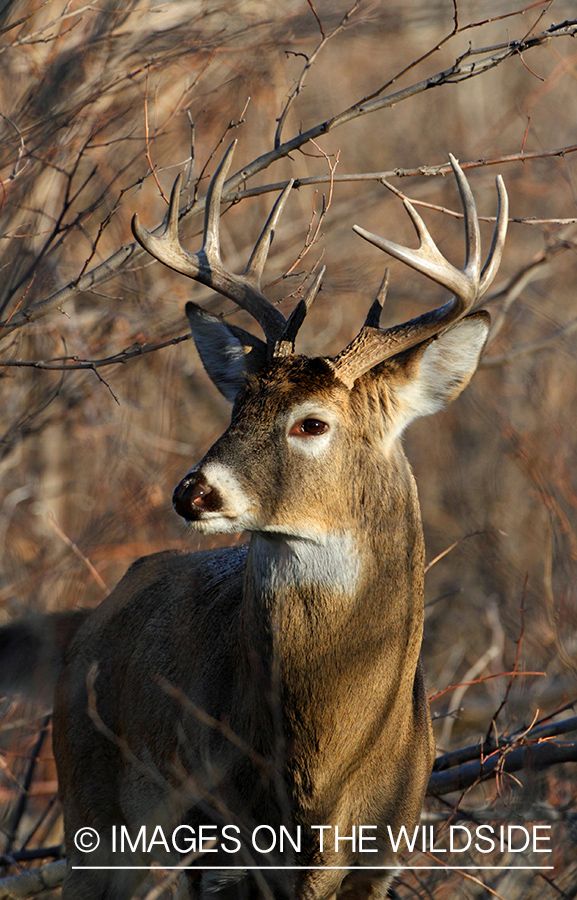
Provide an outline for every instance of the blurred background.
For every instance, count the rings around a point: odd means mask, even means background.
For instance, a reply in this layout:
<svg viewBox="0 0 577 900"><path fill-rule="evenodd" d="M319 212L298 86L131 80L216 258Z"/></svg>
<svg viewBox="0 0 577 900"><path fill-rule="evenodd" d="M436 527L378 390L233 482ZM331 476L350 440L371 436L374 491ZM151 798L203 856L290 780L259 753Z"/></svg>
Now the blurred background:
<svg viewBox="0 0 577 900"><path fill-rule="evenodd" d="M424 655L439 753L525 728L551 714L569 717L577 694L576 526L577 296L577 44L568 37L544 31L576 15L572 0L525 4L508 0L349 1L176 0L162 5L143 0L7 0L0 10L0 625L29 613L97 605L137 557L169 547L197 549L226 542L187 533L171 506L172 489L228 424L229 406L208 380L189 339L144 354L131 352L187 335L183 307L190 298L252 330L251 322L228 302L144 256L117 252L133 243L129 222L134 212L150 230L162 221L173 179L184 173L183 206L202 198L225 146L239 139L231 174L280 145L278 159L237 185L221 222L223 257L231 270L241 272L277 193L266 188L292 177L311 180L290 195L267 266L268 294L288 316L311 269L327 265L323 286L298 340L301 353L334 355L357 333L388 264L392 278L382 324L397 323L446 301L444 291L355 236L353 224L414 246L414 233L400 200L381 183L378 173L414 200L441 208L421 211L442 252L459 267L464 261L463 225L454 177L433 174L452 152L462 163L491 162L466 169L482 217L496 215L495 175L502 173L509 191L512 221L501 270L487 303L496 328L471 387L444 413L414 423L405 440L420 492L428 559ZM553 872L405 874L396 888L401 897L483 897L528 898L577 896L574 764L493 779L463 798L458 793L428 808L440 816L456 805L516 821L545 821L554 826ZM49 741L37 742L42 717L6 700L2 757L5 850L58 843L60 829ZM395 103L342 122L289 154L282 144L371 97L388 97L443 71L437 85L400 94ZM198 250L202 218L193 207L180 227L183 246ZM475 78L447 72L463 56L462 67L490 59ZM117 363L65 370L78 360L100 361L128 351ZM507 42L525 38L526 47L502 60ZM28 776L31 799L23 803L20 787ZM481 225L487 253L493 225ZM510 676L512 669L542 674Z"/></svg>

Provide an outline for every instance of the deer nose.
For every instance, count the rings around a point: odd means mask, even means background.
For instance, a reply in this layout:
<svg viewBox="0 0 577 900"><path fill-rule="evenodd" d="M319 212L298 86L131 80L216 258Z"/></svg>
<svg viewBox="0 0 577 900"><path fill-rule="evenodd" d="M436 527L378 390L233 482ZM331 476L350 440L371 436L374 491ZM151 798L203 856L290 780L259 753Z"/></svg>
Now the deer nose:
<svg viewBox="0 0 577 900"><path fill-rule="evenodd" d="M200 513L206 510L216 510L220 504L217 492L210 486L202 476L192 473L185 477L175 489L173 497L173 506L179 515L188 520L193 520L199 518Z"/></svg>
<svg viewBox="0 0 577 900"><path fill-rule="evenodd" d="M212 488L199 484L195 484L190 491L190 501L196 506L200 508L206 507L207 503L205 499L207 495L212 493Z"/></svg>

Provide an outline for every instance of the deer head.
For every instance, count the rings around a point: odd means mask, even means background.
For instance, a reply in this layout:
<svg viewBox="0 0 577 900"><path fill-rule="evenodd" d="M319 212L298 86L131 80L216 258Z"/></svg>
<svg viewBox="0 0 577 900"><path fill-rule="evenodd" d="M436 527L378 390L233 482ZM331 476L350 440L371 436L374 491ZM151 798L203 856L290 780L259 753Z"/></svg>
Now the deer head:
<svg viewBox="0 0 577 900"><path fill-rule="evenodd" d="M418 249L406 248L355 226L354 230L371 243L449 289L455 295L447 303L414 319L386 329L378 327L388 280L383 283L359 334L337 356L309 359L295 353L295 337L321 284L322 271L287 320L262 294L261 277L278 219L291 190L291 181L279 195L242 276L232 275L221 261L218 223L222 190L234 151L234 143L227 150L208 191L202 248L196 255L182 249L178 236L179 177L173 188L166 227L160 237L147 232L134 216L133 229L137 240L159 261L235 301L255 318L264 332L265 341L188 303L186 309L193 337L207 372L222 394L234 404L231 426L198 466L184 478L174 493L175 510L200 531L236 532L240 531L324 534L345 515L355 515L354 495L360 491L356 480L369 478L370 466L359 464L358 448L382 470L382 458L401 454L398 438L413 419L436 412L457 396L471 378L484 345L489 322L486 312L472 312L495 278L503 250L508 220L507 194L501 177L497 178L499 208L491 248L485 265L481 267L479 224L472 191L456 159L450 157L463 204L466 235L466 261L462 271L443 258L414 206L404 201L420 241Z"/></svg>

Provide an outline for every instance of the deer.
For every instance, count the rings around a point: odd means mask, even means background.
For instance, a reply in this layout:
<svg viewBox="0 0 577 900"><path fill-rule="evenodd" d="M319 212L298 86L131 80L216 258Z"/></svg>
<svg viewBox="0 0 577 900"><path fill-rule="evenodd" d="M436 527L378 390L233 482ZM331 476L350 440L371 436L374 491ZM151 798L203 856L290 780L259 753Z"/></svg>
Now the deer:
<svg viewBox="0 0 577 900"><path fill-rule="evenodd" d="M421 656L424 612L424 540L415 480L401 444L404 431L414 419L437 412L458 396L474 375L489 332L489 314L477 307L499 269L508 223L508 198L502 177L497 178L498 210L490 252L482 267L479 222L471 188L457 160L450 156L464 211L466 262L460 270L444 258L412 203L403 201L420 241L414 250L354 226L356 234L453 293L450 301L401 324L380 328L387 276L357 336L335 357L308 357L294 351L297 334L320 286L323 271L287 318L264 295L261 282L269 248L293 182L279 194L242 276L230 273L221 260L219 229L221 196L235 147L230 144L209 186L201 250L193 254L182 247L178 235L180 176L174 183L164 233L147 231L135 215L132 226L136 240L157 261L228 298L247 311L263 331L264 340L189 301L185 311L203 366L217 389L233 404L230 426L174 489L173 506L192 530L204 534L248 532L247 544L194 552L168 550L136 561L114 590L95 610L73 622L55 693L53 738L64 817L67 868L63 889L64 900L130 900L152 860L184 867L179 897L294 900L383 900L400 861L390 837L417 825L435 752ZM188 854L158 836L152 849L134 837L159 828L201 838ZM98 833L97 850L77 837L87 827ZM123 827L132 841L114 845Z"/></svg>

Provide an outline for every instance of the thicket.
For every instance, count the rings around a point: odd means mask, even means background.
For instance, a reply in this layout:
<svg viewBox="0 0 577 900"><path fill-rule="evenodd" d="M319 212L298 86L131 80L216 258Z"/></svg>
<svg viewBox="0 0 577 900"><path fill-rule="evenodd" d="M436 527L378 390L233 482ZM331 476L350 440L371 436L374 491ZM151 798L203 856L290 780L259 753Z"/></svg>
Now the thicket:
<svg viewBox="0 0 577 900"><path fill-rule="evenodd" d="M395 889L403 897L563 898L577 893L577 865L574 860L576 780L574 762L577 626L575 595L577 547L576 417L577 245L577 26L570 0L525 4L504 0L378 3L295 0L279 5L253 0L176 0L163 6L143 0L12 0L0 8L0 623L31 612L98 604L136 557L167 547L197 548L222 542L187 534L171 508L172 488L219 435L227 422L228 406L209 383L187 333L182 307L189 297L251 329L250 321L220 298L150 260L134 243L129 224L134 212L149 229L161 222L174 176L184 173L181 236L184 246L197 250L206 187L224 148L235 136L238 146L223 205L223 255L233 271L243 266L280 185L297 178L267 265L268 295L289 313L320 264L328 266L323 285L298 342L303 353L336 354L358 330L388 264L392 275L383 324L404 320L442 302L441 290L354 236L352 224L413 244L410 222L390 185L417 201L444 255L461 266L464 242L456 187L446 162L450 151L461 161L486 220L495 213L494 176L502 173L511 198L511 225L498 285L484 305L493 314L492 338L471 388L443 414L415 423L406 441L419 486L428 552L425 662L440 755L471 747L440 764L456 778L428 808L429 821L462 815L474 821L546 821L554 825L554 870L480 873L406 872ZM55 846L61 838L46 718L5 701L2 754L6 875L35 847ZM465 782L463 765L491 758ZM415 853L411 864L436 864ZM542 864L526 854L524 865Z"/></svg>

